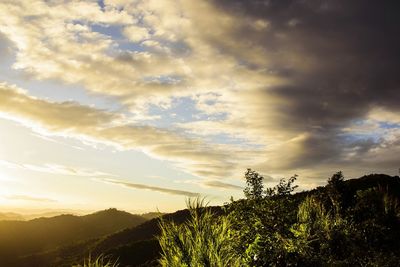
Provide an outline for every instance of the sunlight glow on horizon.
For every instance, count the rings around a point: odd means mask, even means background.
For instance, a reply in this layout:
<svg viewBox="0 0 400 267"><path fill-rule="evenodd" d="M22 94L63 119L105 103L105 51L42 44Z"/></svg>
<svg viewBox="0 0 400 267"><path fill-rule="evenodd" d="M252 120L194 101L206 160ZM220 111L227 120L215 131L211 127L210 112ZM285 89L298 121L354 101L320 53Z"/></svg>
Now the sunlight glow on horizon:
<svg viewBox="0 0 400 267"><path fill-rule="evenodd" d="M283 14L279 4L239 1L234 6L227 1L166 1L126 0L84 1L0 0L0 161L0 194L5 207L24 208L94 210L112 207L128 210L155 211L171 211L185 207L185 197L198 195L209 198L212 204L223 204L232 196L237 199L243 197L243 174L249 167L265 176L266 186L272 186L281 178L298 174L299 191L323 184L331 174L341 169L348 179L370 173L398 174L400 147L400 116L397 72L400 68L393 55L398 53L397 40L388 40L385 49L375 43L385 31L388 39L395 38L391 26L380 30L358 14L352 3L348 3L353 27L342 24L349 18L337 4L323 5L315 1L305 4L301 1L293 1L302 8L290 8ZM330 24L332 35L324 28ZM333 17L338 18L334 25L329 19Z"/></svg>

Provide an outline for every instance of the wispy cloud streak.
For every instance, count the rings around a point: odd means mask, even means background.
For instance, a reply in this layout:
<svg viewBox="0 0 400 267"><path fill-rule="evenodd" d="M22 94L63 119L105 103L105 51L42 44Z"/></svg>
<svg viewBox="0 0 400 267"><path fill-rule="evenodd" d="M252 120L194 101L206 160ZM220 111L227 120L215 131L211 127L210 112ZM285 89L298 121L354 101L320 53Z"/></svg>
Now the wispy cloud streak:
<svg viewBox="0 0 400 267"><path fill-rule="evenodd" d="M220 188L221 189L239 190L243 190L243 187L236 185L223 182L215 180L211 180L213 181L204 181L202 184L208 187Z"/></svg>
<svg viewBox="0 0 400 267"><path fill-rule="evenodd" d="M120 185L131 188L138 189L148 190L163 193L174 195L182 195L188 197L197 197L201 195L198 193L192 192L190 191L180 190L168 188L153 186L142 184L133 183L119 180L111 179L100 179L100 181L113 184Z"/></svg>
<svg viewBox="0 0 400 267"><path fill-rule="evenodd" d="M115 176L113 174L98 171L81 168L68 166L57 164L52 164L48 163L39 165L40 164L34 164L18 163L0 159L0 165L8 168L26 170L39 172L46 173L62 175L68 175L75 176L90 177Z"/></svg>
<svg viewBox="0 0 400 267"><path fill-rule="evenodd" d="M58 201L53 199L47 198L38 197L27 195L10 195L5 197L10 200L25 201L42 202L56 202Z"/></svg>

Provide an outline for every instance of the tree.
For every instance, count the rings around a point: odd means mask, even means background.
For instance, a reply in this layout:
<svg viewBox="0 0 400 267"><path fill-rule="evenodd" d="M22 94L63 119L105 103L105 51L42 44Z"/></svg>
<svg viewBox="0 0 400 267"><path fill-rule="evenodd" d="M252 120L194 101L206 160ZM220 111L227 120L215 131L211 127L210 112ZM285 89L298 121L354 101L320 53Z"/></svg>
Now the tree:
<svg viewBox="0 0 400 267"><path fill-rule="evenodd" d="M259 174L255 171L253 171L249 167L245 173L246 184L247 184L246 188L244 189L244 193L247 199L251 200L260 199L263 197L264 189L263 183L264 177Z"/></svg>
<svg viewBox="0 0 400 267"><path fill-rule="evenodd" d="M336 173L332 175L332 177L328 179L328 185L330 186L337 187L339 185L343 184L344 178L342 171L340 171L336 172Z"/></svg>
<svg viewBox="0 0 400 267"><path fill-rule="evenodd" d="M299 185L293 185L293 184L296 180L298 176L296 174L294 175L286 181L286 179L282 178L277 186L275 186L275 190L277 195L282 196L286 196L291 194L298 186Z"/></svg>
<svg viewBox="0 0 400 267"><path fill-rule="evenodd" d="M289 179L281 179L279 184L264 191L263 178L260 174L247 168L245 175L247 186L244 191L244 193L247 199L233 202L228 206L229 217L235 242L233 245L237 254L241 256L246 265L251 266L284 266L291 261L292 255L284 249L287 238L291 238L294 234L289 231L290 226L296 222L296 211L297 205L290 196L290 193L297 187L293 185L296 179L296 175Z"/></svg>
<svg viewBox="0 0 400 267"><path fill-rule="evenodd" d="M331 178L328 179L327 192L332 205L334 209L334 213L335 215L339 215L342 211L344 207L343 208L344 201L343 197L345 189L343 172L339 171L334 174L333 174Z"/></svg>

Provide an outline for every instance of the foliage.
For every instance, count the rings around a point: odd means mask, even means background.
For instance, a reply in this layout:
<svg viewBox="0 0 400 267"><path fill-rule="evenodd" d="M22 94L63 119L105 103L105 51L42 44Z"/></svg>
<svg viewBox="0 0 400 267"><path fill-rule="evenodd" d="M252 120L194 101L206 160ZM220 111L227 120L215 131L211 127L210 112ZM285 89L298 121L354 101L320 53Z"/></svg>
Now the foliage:
<svg viewBox="0 0 400 267"><path fill-rule="evenodd" d="M343 198L344 198L345 189L344 182L344 177L341 171L340 171L336 173L329 179L328 178L328 183L326 187L327 189L327 194L325 194L329 197L330 203L324 203L330 206L330 208L332 208L335 215L339 216L343 210L345 202Z"/></svg>
<svg viewBox="0 0 400 267"><path fill-rule="evenodd" d="M252 169L248 168L245 174L246 186L244 190L244 194L247 200L259 200L264 197L281 196L286 196L291 194L298 186L294 184L298 176L294 175L287 180L284 178L280 179L279 183L275 187L267 188L264 192L264 187L263 180L264 182L264 177Z"/></svg>
<svg viewBox="0 0 400 267"><path fill-rule="evenodd" d="M190 211L190 219L184 223L179 225L171 221L161 220L160 226L161 232L159 239L162 251L160 262L161 266L176 267L188 266L195 267L199 267L208 266L212 267L235 266L241 266L237 256L234 253L231 246L234 242L231 238L230 227L231 229L230 221L224 216L218 217L206 207L204 200L195 199L197 200L188 200L187 206Z"/></svg>
<svg viewBox="0 0 400 267"><path fill-rule="evenodd" d="M296 188L293 184L297 177L296 175L287 180L281 179L278 185L271 188L267 188L264 195L256 197L252 195L245 200L241 200L231 203L226 207L229 212L228 216L232 224L233 234L236 241L234 247L237 253L242 256L243 261L250 266L279 265L289 261L292 255L283 249L285 245L285 240L293 235L289 230L290 226L296 221L296 201L288 197L291 193ZM247 175L251 173L251 177L263 177L248 168ZM260 190L252 190L259 192ZM260 185L259 188L264 188Z"/></svg>
<svg viewBox="0 0 400 267"><path fill-rule="evenodd" d="M72 267L117 267L120 265L116 262L118 261L113 261L107 257L103 255L101 255L96 258L97 259L92 259L92 257L90 256L86 259L84 261L83 265L75 265Z"/></svg>
<svg viewBox="0 0 400 267"><path fill-rule="evenodd" d="M264 191L263 188L264 188L263 183L264 177L260 175L256 172L250 169L247 169L245 176L247 186L244 190L244 193L247 199L261 199L263 196Z"/></svg>
<svg viewBox="0 0 400 267"><path fill-rule="evenodd" d="M326 264L334 262L339 262L345 253L348 246L349 237L348 234L351 227L346 220L335 214L331 210L327 210L319 199L313 195L305 199L299 206L297 216L299 221L292 226L291 230L296 237L289 241L287 249L297 253L299 260L305 265L311 266L316 265Z"/></svg>
<svg viewBox="0 0 400 267"><path fill-rule="evenodd" d="M332 177L328 179L328 185L331 186L336 186L340 184L343 184L344 180L344 177L342 172L340 171L336 173L332 176Z"/></svg>
<svg viewBox="0 0 400 267"><path fill-rule="evenodd" d="M352 205L345 203L336 203L340 207L347 206L346 210L338 213L336 205L330 205L330 210L315 196L308 197L299 207L298 216L298 223L293 226L292 230L295 234L296 238L291 241L292 248L298 252L304 262L311 266L319 265L386 266L396 266L395 261L399 262L398 252L400 228L399 221L397 199L378 187L357 191L352 200ZM387 262L382 261L382 257L387 257ZM328 186L327 194L331 193Z"/></svg>
<svg viewBox="0 0 400 267"><path fill-rule="evenodd" d="M285 178L281 178L279 182L275 187L267 189L267 196L287 196L291 194L298 186L297 185L293 185L296 180L298 176L295 174L287 180Z"/></svg>
<svg viewBox="0 0 400 267"><path fill-rule="evenodd" d="M328 179L326 186L294 194L296 175L288 179L281 179L276 186L264 189L264 184L258 184L258 197L251 197L230 202L223 207L204 207L204 201L189 201L190 210L184 210L171 214L163 215L161 219L154 219L133 228L126 229L102 238L85 241L81 243L68 245L45 254L31 255L21 258L22 264L17 264L16 256L8 260L1 255L4 251L3 246L0 251L3 266L70 266L74 262L81 262L84 256L90 253L95 257L101 253L117 258L120 266L159 266L161 256L165 266L399 266L400 258L400 178L374 174L346 181L340 171ZM163 230L164 247L153 237L158 236ZM250 170L250 178L263 176ZM96 260L86 260L85 263L95 264ZM1 232L5 236L14 232Z"/></svg>
<svg viewBox="0 0 400 267"><path fill-rule="evenodd" d="M199 205L191 209L191 218L184 225L163 222L161 242L163 253L161 262L163 266L397 266L400 261L400 190L395 191L378 183L370 183L370 178L366 177L357 187L354 181L346 182L341 172L335 173L328 181L327 185L311 191L291 195L295 188L296 174L288 179L283 179L275 186L264 190L263 177L249 168L245 174L247 186L244 192L247 198L231 202L225 206L225 214L214 216ZM400 180L395 177L395 185L400 189ZM214 258L215 251L225 251ZM220 261L224 254L228 260Z"/></svg>

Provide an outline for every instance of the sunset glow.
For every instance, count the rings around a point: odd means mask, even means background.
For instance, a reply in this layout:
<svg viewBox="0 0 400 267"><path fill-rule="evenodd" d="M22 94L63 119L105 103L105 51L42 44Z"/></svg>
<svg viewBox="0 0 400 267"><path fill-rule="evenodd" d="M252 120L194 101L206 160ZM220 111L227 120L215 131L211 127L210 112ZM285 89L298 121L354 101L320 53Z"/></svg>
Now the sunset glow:
<svg viewBox="0 0 400 267"><path fill-rule="evenodd" d="M113 0L89 1L1 0L0 6L0 205L5 208L96 210L114 207L133 212L159 211L168 212L183 208L187 197L204 196L216 205L243 196L243 175L247 168L253 168L265 176L267 185L275 184L280 178L298 174L299 191L325 184L330 174L341 169L349 177L357 177L367 173L398 174L400 146L399 39L386 24L377 30L376 25L352 14L352 3L346 12L334 1L311 1L303 6L300 1L282 11L284 4L260 4L243 1ZM342 25L352 19L352 27ZM393 15L388 11L387 20L391 21Z"/></svg>

